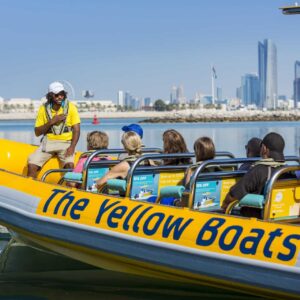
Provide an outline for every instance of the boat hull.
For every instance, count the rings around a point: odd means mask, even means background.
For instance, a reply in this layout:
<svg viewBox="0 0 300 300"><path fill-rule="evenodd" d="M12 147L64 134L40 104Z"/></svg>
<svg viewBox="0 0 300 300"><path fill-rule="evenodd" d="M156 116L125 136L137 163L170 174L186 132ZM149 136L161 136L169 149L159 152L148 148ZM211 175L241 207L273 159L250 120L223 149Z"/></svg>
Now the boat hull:
<svg viewBox="0 0 300 300"><path fill-rule="evenodd" d="M0 224L6 226L17 240L39 247L45 248L55 252L104 269L194 284L214 286L241 291L256 295L280 298L300 298L300 260L299 256L300 242L300 227L212 213L195 211L185 208L170 207L153 203L135 201L125 198L96 194L24 177L25 156L35 149L27 146L22 150L22 145L18 145L18 151L22 153L23 160L17 161L18 166L14 166L12 157L18 157L17 146L8 142L6 150L0 150L2 166L8 170L0 170ZM0 140L0 146L7 142Z"/></svg>

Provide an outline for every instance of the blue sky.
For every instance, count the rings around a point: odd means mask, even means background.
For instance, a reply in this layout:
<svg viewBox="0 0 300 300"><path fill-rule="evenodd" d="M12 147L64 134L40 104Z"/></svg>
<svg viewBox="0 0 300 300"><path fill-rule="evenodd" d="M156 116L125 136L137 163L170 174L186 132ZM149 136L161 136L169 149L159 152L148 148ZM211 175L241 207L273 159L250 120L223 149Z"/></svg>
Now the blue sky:
<svg viewBox="0 0 300 300"><path fill-rule="evenodd" d="M206 94L211 93L210 64L214 63L218 76L217 83L223 90L223 96L233 97L243 74L257 72L257 42L266 38L272 39L277 46L279 94L292 95L293 68L295 60L300 60L300 42L299 35L300 15L284 16L278 8L290 2L275 0L179 0L0 0L0 52L0 96L5 98L20 97L41 98L46 92L48 84L55 80L66 80L74 86L76 97L80 98L81 91L85 89L95 90L95 98L116 100L117 90L128 90L135 96L168 99L171 85L183 85L185 94L190 99L198 91Z"/></svg>

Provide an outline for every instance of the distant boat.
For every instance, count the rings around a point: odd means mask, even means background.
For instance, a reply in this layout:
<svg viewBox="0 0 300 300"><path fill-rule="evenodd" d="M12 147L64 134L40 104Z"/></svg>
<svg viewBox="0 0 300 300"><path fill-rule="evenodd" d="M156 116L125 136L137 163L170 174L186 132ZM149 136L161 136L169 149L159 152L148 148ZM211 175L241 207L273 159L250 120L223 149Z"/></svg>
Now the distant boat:
<svg viewBox="0 0 300 300"><path fill-rule="evenodd" d="M100 123L100 121L98 119L96 115L94 115L93 119L92 124L96 125Z"/></svg>
<svg viewBox="0 0 300 300"><path fill-rule="evenodd" d="M289 15L294 14L300 14L300 6L296 1L294 5L292 5L279 8L282 9L282 13L285 14Z"/></svg>

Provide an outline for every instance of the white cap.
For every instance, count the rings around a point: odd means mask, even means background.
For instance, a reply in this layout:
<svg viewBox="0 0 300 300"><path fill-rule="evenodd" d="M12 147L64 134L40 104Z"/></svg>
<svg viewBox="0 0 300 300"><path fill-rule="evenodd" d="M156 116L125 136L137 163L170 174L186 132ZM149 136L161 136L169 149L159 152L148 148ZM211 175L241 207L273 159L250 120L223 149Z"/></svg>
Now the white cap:
<svg viewBox="0 0 300 300"><path fill-rule="evenodd" d="M48 88L48 92L53 92L51 93L57 94L62 91L65 91L63 84L59 82L52 82L49 86Z"/></svg>

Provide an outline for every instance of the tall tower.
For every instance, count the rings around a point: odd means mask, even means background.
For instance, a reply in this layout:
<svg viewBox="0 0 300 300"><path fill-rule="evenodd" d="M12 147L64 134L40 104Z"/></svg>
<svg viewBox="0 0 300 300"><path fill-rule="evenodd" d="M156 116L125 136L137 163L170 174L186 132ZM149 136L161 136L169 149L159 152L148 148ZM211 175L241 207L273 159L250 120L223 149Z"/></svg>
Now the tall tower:
<svg viewBox="0 0 300 300"><path fill-rule="evenodd" d="M255 104L256 106L260 106L259 103L259 80L257 75L255 74L245 74L242 78L242 83L241 87L242 93L242 98L243 104L247 106L248 105Z"/></svg>
<svg viewBox="0 0 300 300"><path fill-rule="evenodd" d="M277 90L277 50L275 45L270 39L266 39L262 42L258 42L258 63L259 83L260 99L258 107L264 107L270 109L277 107L277 99L278 95Z"/></svg>
<svg viewBox="0 0 300 300"><path fill-rule="evenodd" d="M124 92L121 90L119 90L118 93L118 98L117 103L118 105L123 107L124 105Z"/></svg>
<svg viewBox="0 0 300 300"><path fill-rule="evenodd" d="M184 96L184 93L183 86L181 85L177 88L176 93L177 103L182 104L186 102L186 100Z"/></svg>
<svg viewBox="0 0 300 300"><path fill-rule="evenodd" d="M171 89L170 98L170 103L172 104L176 104L177 102L177 97L176 95L177 87L173 85Z"/></svg>
<svg viewBox="0 0 300 300"><path fill-rule="evenodd" d="M300 61L296 61L295 64L295 69L294 86L294 106L296 109L299 105L300 101Z"/></svg>

